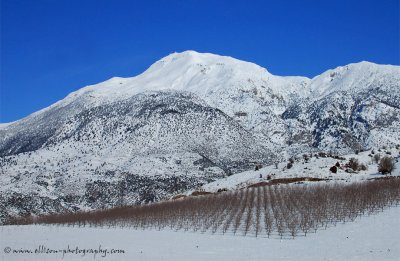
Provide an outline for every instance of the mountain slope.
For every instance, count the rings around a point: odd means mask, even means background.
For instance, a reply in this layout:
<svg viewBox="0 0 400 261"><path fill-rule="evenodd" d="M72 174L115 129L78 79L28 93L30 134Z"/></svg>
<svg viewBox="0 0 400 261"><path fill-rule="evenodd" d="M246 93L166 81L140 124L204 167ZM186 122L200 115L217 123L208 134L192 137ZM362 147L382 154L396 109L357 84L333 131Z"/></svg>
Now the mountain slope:
<svg viewBox="0 0 400 261"><path fill-rule="evenodd" d="M197 187L221 177L247 169L256 162L268 162L273 156L268 149L258 144L252 134L220 110L209 106L189 93L170 91L140 93L126 100L93 107L71 116L61 124L50 129L42 128L34 128L11 137L8 151L26 149L27 142L34 151L30 151L0 158L2 177L0 181L2 194L0 201L3 219L10 216L15 212L21 214L55 212L88 208L101 208L124 204L135 204L168 198L172 193ZM19 123L12 128L29 128L33 125L28 121ZM22 205L15 207L15 202L23 201ZM32 139L37 142L29 143Z"/></svg>
<svg viewBox="0 0 400 261"><path fill-rule="evenodd" d="M113 78L105 82L83 88L72 93L62 100L21 120L0 126L0 153L1 193L0 202L3 218L15 214L58 212L63 209L72 210L138 203L158 200L188 189L192 189L219 178L253 168L257 163L270 164L304 152L327 150L343 153L378 146L400 144L400 70L398 66L380 65L364 62L336 68L313 78L274 76L258 65L228 57L187 51L172 54L155 63L142 74L131 78Z"/></svg>

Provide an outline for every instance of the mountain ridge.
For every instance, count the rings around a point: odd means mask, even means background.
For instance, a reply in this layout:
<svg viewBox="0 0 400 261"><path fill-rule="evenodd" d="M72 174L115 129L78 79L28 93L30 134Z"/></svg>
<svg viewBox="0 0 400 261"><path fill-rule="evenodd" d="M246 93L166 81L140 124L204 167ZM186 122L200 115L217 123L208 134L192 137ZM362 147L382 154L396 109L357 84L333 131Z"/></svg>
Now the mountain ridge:
<svg viewBox="0 0 400 261"><path fill-rule="evenodd" d="M209 53L199 53L192 50L182 52L176 52L162 58L153 64L142 73L136 76L124 78L125 77L114 77L96 84L86 86L72 92L62 99L45 108L39 110L21 119L31 116L51 108L59 103L81 95L87 92L91 93L94 92L102 92L106 88L112 85L119 87L118 84L125 84L138 78L147 78L143 76L154 71L159 64L168 63L188 56L195 60L190 66L199 65L203 65L200 61L204 61L204 57L211 57L216 62L213 64L222 64L217 60L220 59L229 60L238 63L246 64L260 70L260 72L265 73L272 77L277 77L290 79L291 78L297 78L305 80L314 81L324 75L331 74L343 68L352 67L365 66L366 65L376 67L384 67L391 70L398 68L400 66L385 64L378 64L367 61L354 62L344 66L339 66L333 69L329 69L322 73L311 78L304 76L283 76L273 75L266 69L254 63L239 60L229 56L221 56ZM0 127L4 128L19 121L19 120L7 123L0 123ZM138 93L144 90L137 90L133 93Z"/></svg>

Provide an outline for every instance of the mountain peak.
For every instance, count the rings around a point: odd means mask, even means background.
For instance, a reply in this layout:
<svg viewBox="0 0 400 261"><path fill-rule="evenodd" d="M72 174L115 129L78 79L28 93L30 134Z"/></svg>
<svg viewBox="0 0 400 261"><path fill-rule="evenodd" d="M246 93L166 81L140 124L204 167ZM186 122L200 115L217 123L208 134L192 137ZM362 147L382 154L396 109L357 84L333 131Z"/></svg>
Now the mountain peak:
<svg viewBox="0 0 400 261"><path fill-rule="evenodd" d="M265 72L267 70L254 63L241 60L229 56L225 56L209 53L203 53L192 50L188 50L181 52L175 52L166 56L162 58L151 66L148 71L155 68L160 68L162 64L163 67L168 66L183 68L191 66L222 66L239 67L244 68L248 70L260 70Z"/></svg>
<svg viewBox="0 0 400 261"><path fill-rule="evenodd" d="M392 65L383 65L365 61L355 63L351 63L347 65L328 70L312 79L311 88L316 98L317 97L323 94L325 95L339 91L358 91L363 90L365 91L374 86L376 87L383 86L391 86L397 82L400 82L400 67Z"/></svg>

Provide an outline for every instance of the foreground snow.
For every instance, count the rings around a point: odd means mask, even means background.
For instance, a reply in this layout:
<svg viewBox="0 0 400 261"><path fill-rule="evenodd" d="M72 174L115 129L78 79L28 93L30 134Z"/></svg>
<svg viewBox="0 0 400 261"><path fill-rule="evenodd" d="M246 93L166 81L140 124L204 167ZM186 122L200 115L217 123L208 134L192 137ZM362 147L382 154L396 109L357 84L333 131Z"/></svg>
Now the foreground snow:
<svg viewBox="0 0 400 261"><path fill-rule="evenodd" d="M1 252L1 260L132 260L400 260L400 247L398 243L400 239L400 227L398 221L400 214L400 207L393 207L375 215L358 219L354 222L339 225L323 230L318 230L316 234L310 234L306 237L297 237L296 239L260 238L225 235L215 235L186 232L160 231L139 231L131 229L110 228L110 229L43 226L9 226L1 227L0 233L2 254ZM75 250L77 246L81 249L106 250L124 250L125 253L109 253L104 257L104 253L95 254L89 253L84 256L70 253L63 256L62 252L55 254L18 254L12 251L29 249L33 251L41 246L54 250L61 250L69 248ZM11 250L11 253L4 253Z"/></svg>

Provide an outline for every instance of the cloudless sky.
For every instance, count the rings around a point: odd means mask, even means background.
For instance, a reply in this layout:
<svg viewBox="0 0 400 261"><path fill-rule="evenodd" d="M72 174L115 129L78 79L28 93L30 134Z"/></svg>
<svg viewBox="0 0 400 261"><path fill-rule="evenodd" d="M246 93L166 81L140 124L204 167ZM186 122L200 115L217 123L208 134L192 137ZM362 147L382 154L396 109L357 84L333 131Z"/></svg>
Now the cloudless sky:
<svg viewBox="0 0 400 261"><path fill-rule="evenodd" d="M98 83L114 76L131 77L141 73L153 63L168 54L188 50L221 54L256 63L277 75L298 75L312 77L328 69L354 62L365 60L377 63L399 65L400 34L399 23L399 0L344 0L326 1L296 0L252 1L184 0L180 1L126 0L1 0L0 109L0 122L9 122L22 118L63 98L69 93L87 85Z"/></svg>

